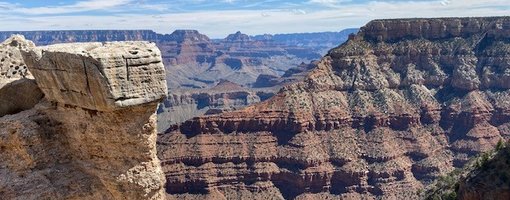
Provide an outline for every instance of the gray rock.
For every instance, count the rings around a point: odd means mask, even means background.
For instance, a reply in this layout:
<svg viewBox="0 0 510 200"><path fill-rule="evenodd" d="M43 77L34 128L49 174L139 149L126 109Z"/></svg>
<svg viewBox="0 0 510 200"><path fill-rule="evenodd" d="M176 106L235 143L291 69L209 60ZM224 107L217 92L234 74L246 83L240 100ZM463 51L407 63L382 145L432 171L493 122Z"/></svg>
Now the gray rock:
<svg viewBox="0 0 510 200"><path fill-rule="evenodd" d="M36 79L39 86L50 101L77 106L93 110L108 111L158 101L164 98L167 93L165 74L160 52L154 43L137 41L137 42L78 43L68 44L60 44L36 48L22 53L27 65Z"/></svg>
<svg viewBox="0 0 510 200"><path fill-rule="evenodd" d="M8 114L12 114L32 108L36 104L42 99L43 95L29 71L28 71L21 55L20 49L26 50L30 48L34 48L35 46L32 42L27 40L21 35L14 35L0 44L0 117Z"/></svg>

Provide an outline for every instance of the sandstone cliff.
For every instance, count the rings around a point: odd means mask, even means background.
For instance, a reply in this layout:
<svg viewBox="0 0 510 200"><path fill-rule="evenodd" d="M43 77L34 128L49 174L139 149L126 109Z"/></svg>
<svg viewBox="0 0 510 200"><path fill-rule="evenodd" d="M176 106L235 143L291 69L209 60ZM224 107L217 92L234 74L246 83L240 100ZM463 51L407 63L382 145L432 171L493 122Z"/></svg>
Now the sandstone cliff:
<svg viewBox="0 0 510 200"><path fill-rule="evenodd" d="M34 76L37 84L45 95L45 99L33 108L13 115L0 117L0 185L0 198L6 199L162 199L164 195L164 179L159 160L156 156L156 106L166 95L167 90L164 70L160 52L153 43L141 42L116 42L112 43L88 43L66 44L23 49L23 56L29 70Z"/></svg>
<svg viewBox="0 0 510 200"><path fill-rule="evenodd" d="M418 191L437 177L463 165L470 157L494 147L499 140L509 138L510 100L508 77L510 46L510 18L506 17L488 18L458 18L375 20L363 27L359 33L337 48L331 50L303 81L283 88L277 95L269 100L239 111L195 118L160 135L158 144L159 154L167 180L167 191L171 197L250 198L295 198L299 199L322 198L392 198L403 199L418 198Z"/></svg>

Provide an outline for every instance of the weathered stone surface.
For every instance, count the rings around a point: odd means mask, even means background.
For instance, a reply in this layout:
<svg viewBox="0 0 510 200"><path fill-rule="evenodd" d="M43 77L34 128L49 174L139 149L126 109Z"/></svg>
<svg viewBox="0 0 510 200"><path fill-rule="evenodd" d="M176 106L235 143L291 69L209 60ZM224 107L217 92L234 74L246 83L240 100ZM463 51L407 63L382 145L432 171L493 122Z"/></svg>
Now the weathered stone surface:
<svg viewBox="0 0 510 200"><path fill-rule="evenodd" d="M366 199L376 198L391 199L416 199L419 190L439 176L461 166L471 157L494 147L499 140L509 138L510 94L507 75L510 52L508 17L493 18L400 19L392 20L376 20L363 27L359 33L337 48L331 50L306 77L303 81L285 87L270 100L237 111L193 118L159 136L158 151L167 179L167 190L173 197L193 196L197 194L222 196L227 199L249 194L278 199L319 199L323 198Z"/></svg>
<svg viewBox="0 0 510 200"><path fill-rule="evenodd" d="M43 103L30 110L0 118L0 177L0 196L4 199L131 199L161 199L164 195L164 180L159 161L156 156L156 137L155 116L156 103L108 112L93 111L75 107L55 105L48 103Z"/></svg>
<svg viewBox="0 0 510 200"><path fill-rule="evenodd" d="M28 67L35 77L39 86L49 100L94 110L108 111L160 100L166 95L167 91L164 68L159 50L153 43L143 42L109 42L105 43L86 43L60 44L36 48L23 54Z"/></svg>
<svg viewBox="0 0 510 200"><path fill-rule="evenodd" d="M8 114L12 114L24 110L30 109L42 99L43 94L38 87L23 60L20 49L26 50L35 46L32 42L25 40L23 36L18 35L14 35L0 44L0 117Z"/></svg>
<svg viewBox="0 0 510 200"><path fill-rule="evenodd" d="M123 43L89 43L58 45L43 47L28 52L24 57L30 60L29 67L34 70L34 76L50 101L45 100L32 109L0 118L0 199L7 199L164 199L164 187L165 181L159 160L156 155L156 111L158 103L166 94L166 83L159 53L153 44L142 42L127 42Z"/></svg>

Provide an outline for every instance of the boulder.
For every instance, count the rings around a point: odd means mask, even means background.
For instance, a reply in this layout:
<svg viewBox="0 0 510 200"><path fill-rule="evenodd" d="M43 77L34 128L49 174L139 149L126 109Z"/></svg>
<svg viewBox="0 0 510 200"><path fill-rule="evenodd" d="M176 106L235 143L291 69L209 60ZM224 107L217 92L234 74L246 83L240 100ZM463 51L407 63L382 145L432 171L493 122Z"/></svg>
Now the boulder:
<svg viewBox="0 0 510 200"><path fill-rule="evenodd" d="M161 100L167 95L167 89L164 70L160 52L154 43L141 42L123 42L89 43L60 44L36 48L25 52L23 55L30 70L33 74L39 86L49 100L55 102L77 106L93 110L110 111L127 107Z"/></svg>
<svg viewBox="0 0 510 200"><path fill-rule="evenodd" d="M27 50L36 46L32 42L27 40L22 35L13 35L4 42L0 44L0 117L8 114L12 114L32 108L34 105L38 103L43 96L43 94L38 87L24 62L19 49Z"/></svg>

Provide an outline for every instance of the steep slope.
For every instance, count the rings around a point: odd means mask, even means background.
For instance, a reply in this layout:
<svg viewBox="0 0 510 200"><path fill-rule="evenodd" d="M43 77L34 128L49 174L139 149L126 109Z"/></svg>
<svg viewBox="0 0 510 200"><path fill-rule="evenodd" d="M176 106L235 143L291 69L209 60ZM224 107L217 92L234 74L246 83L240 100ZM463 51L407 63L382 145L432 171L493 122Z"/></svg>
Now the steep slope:
<svg viewBox="0 0 510 200"><path fill-rule="evenodd" d="M157 44L159 49L161 49L164 63L167 71L167 77L168 83L170 88L185 87L206 87L208 84L193 79L196 75L208 69L216 56L215 48L209 38L195 30L176 30L171 34L165 36L163 40L160 40Z"/></svg>
<svg viewBox="0 0 510 200"><path fill-rule="evenodd" d="M459 185L458 196L461 199L469 200L484 199L498 199L502 200L506 199L510 199L510 147L506 147L495 152L492 158L480 163L479 166L470 172L466 178L462 180Z"/></svg>
<svg viewBox="0 0 510 200"><path fill-rule="evenodd" d="M337 48L331 50L303 81L283 88L277 95L269 100L239 111L195 118L161 135L158 140L158 151L167 179L167 191L171 197L256 198L295 198L300 199L341 197L350 199L367 198L394 198L403 199L418 198L418 191L437 177L463 165L470 157L494 147L499 140L509 138L510 114L510 86L507 82L510 65L510 17L495 17L491 18L454 18L375 20L363 27L359 33Z"/></svg>
<svg viewBox="0 0 510 200"><path fill-rule="evenodd" d="M506 143L501 140L497 145L495 150L485 152L473 158L461 169L457 169L445 176L440 177L437 181L430 185L424 193L423 198L426 199L499 199L510 199L510 143Z"/></svg>

